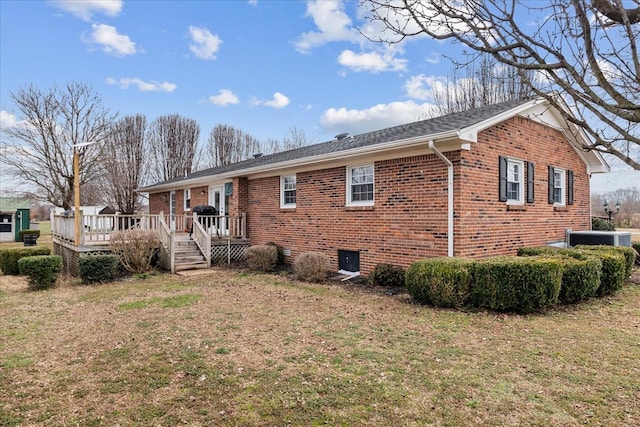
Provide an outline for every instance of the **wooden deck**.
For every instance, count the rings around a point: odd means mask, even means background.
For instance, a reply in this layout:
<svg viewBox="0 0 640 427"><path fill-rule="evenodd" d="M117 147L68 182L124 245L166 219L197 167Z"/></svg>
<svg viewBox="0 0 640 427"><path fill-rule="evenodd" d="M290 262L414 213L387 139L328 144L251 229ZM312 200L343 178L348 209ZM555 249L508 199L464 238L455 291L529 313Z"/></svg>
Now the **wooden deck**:
<svg viewBox="0 0 640 427"><path fill-rule="evenodd" d="M246 218L244 214L233 216L166 215L162 213L155 215L81 215L79 223L83 226L76 237L75 223L77 219L72 215L51 215L51 229L54 252L59 252L66 264L77 264L64 269L73 274L79 270L77 265L79 256L111 252L109 241L112 234L117 231L133 229L151 230L157 232L161 244L161 265L172 272L176 271L175 247L189 241L193 241L203 255L209 268L213 263L235 260L243 257L249 244L246 234Z"/></svg>

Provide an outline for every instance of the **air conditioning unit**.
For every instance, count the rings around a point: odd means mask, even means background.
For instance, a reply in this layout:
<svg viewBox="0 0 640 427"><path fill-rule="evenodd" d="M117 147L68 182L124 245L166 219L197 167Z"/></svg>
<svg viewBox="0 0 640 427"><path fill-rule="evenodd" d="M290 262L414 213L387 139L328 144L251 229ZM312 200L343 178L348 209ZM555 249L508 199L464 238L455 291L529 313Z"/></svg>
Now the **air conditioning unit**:
<svg viewBox="0 0 640 427"><path fill-rule="evenodd" d="M631 232L605 231L571 231L569 234L569 246L584 245L599 245L622 246L632 247Z"/></svg>

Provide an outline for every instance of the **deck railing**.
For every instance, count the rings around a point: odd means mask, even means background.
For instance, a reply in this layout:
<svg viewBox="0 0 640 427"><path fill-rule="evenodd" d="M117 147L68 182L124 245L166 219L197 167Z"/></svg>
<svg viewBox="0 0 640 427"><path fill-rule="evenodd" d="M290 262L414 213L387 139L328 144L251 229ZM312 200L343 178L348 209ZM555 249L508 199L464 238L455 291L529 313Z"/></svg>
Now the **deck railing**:
<svg viewBox="0 0 640 427"><path fill-rule="evenodd" d="M190 232L194 219L203 227L203 233L211 236L237 238L246 238L246 217L244 213L230 216L220 215L212 216L198 215L142 214L125 215L117 214L83 215L80 211L82 228L80 234L80 245L108 243L110 234L115 231L125 230L134 228L148 230L160 230L161 217L168 230L180 232ZM75 242L75 220L74 215L52 214L52 236L71 243Z"/></svg>

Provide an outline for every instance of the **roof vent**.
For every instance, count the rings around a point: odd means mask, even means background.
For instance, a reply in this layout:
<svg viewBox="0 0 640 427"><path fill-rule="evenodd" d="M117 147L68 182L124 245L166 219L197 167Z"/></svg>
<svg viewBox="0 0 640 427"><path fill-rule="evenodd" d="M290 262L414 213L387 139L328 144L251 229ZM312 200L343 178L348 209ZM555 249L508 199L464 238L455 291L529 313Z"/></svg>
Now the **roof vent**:
<svg viewBox="0 0 640 427"><path fill-rule="evenodd" d="M263 153L255 153L254 155L253 153L253 158L258 158L263 156Z"/></svg>
<svg viewBox="0 0 640 427"><path fill-rule="evenodd" d="M334 137L338 140L341 140L346 138L350 136L349 133L341 133L337 135Z"/></svg>

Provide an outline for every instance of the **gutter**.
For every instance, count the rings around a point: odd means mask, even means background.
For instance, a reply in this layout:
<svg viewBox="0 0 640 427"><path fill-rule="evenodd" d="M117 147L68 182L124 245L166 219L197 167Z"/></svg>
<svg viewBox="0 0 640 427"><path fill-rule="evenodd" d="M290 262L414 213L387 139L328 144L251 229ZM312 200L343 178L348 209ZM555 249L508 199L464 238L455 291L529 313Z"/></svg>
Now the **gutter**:
<svg viewBox="0 0 640 427"><path fill-rule="evenodd" d="M454 231L453 227L454 221L454 194L453 181L454 177L453 170L453 163L436 148L433 140L428 140L428 148L433 151L447 166L448 177L447 181L448 207L447 218L448 226L447 224L448 246L448 257L454 257Z"/></svg>

